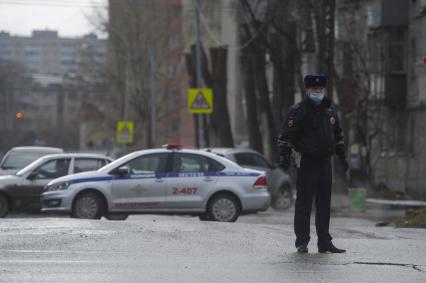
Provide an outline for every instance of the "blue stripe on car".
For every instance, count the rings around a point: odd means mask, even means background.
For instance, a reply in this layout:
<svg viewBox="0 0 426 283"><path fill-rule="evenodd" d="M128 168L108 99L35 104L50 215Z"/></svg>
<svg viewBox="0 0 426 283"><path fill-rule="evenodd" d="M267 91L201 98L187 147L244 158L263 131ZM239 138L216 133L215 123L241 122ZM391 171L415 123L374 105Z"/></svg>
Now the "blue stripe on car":
<svg viewBox="0 0 426 283"><path fill-rule="evenodd" d="M74 183L91 182L102 181L113 180L113 176L105 176L103 177L98 177L88 178L72 180L69 182Z"/></svg>
<svg viewBox="0 0 426 283"><path fill-rule="evenodd" d="M177 178L181 177L185 178L198 177L211 177L215 176L226 177L253 177L260 176L260 173L253 173L231 172L207 172L205 173L169 173L149 174L133 175L126 177L105 176L99 177L85 178L73 180L69 181L72 183L95 182L102 181L117 180L140 179L145 179L168 178Z"/></svg>

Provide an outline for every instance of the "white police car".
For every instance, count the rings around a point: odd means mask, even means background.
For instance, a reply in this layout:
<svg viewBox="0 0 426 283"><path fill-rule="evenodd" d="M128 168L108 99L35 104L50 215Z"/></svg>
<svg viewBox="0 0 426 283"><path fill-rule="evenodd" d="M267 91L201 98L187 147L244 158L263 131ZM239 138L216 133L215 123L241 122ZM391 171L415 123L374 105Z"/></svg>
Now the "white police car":
<svg viewBox="0 0 426 283"><path fill-rule="evenodd" d="M72 217L94 219L98 219L104 216L110 219L126 219L128 214L147 213L186 214L198 215L201 220L208 220L232 222L236 220L241 213L248 213L266 210L270 202L270 196L267 189L264 172L242 168L233 162L209 152L181 149L181 145L169 145L165 148L159 149L143 150L131 153L99 169L98 171L71 175L53 180L46 186L41 198L43 212L59 212L70 213Z"/></svg>

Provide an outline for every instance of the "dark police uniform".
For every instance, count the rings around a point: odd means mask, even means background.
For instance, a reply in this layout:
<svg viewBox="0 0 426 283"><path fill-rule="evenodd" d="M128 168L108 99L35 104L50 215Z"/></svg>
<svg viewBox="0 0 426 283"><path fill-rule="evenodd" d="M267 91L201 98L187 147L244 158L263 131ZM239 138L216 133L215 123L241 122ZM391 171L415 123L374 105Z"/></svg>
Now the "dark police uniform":
<svg viewBox="0 0 426 283"><path fill-rule="evenodd" d="M278 139L278 144L284 169L288 168L290 160L292 149L301 154L300 165L298 171L294 226L296 237L296 247L302 246L306 247L310 239L310 220L312 205L315 196L316 216L315 222L318 239L318 247L327 247L331 245L332 238L329 232L331 191L332 183L332 174L331 157L336 152L347 171L347 163L345 157L345 151L342 132L336 111L331 107L331 103L325 98L318 104L307 97L301 102L294 105L289 109L282 126L282 131Z"/></svg>

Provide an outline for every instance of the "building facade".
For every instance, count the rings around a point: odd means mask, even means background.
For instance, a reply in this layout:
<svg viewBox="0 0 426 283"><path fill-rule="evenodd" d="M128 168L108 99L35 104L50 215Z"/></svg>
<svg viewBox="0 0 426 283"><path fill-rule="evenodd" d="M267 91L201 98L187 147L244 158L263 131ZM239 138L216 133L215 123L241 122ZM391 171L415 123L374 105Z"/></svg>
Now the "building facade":
<svg viewBox="0 0 426 283"><path fill-rule="evenodd" d="M6 32L0 32L0 57L1 59L15 62L23 66L32 74L45 74L56 76L63 76L68 74L77 72L80 58L81 52L90 45L94 47L96 59L99 63L105 62L106 52L105 40L99 39L95 34L91 34L78 38L70 38L60 37L57 31L47 30L33 30L31 37L19 36L13 36Z"/></svg>
<svg viewBox="0 0 426 283"><path fill-rule="evenodd" d="M35 30L30 37L20 36L13 36L5 32L0 32L0 60L19 69L18 74L21 79L8 89L3 89L1 94L2 104L7 105L8 111L2 112L2 120L5 121L3 129L8 132L14 133L19 138L8 138L6 143L1 147L8 147L20 144L50 144L75 149L79 149L78 128L80 121L80 109L82 100L93 97L91 93L81 91L84 86L74 87L77 81L89 80L90 75L86 71L88 64L101 66L106 60L106 47L105 40L99 39L96 35L91 34L78 38L61 38L56 31L46 30ZM7 70L2 69L2 73L7 77ZM86 58L90 49L90 61Z"/></svg>
<svg viewBox="0 0 426 283"><path fill-rule="evenodd" d="M407 51L407 92L406 107L407 111L405 129L405 140L407 155L405 163L406 169L405 180L406 178L406 189L409 194L426 198L426 152L425 148L426 142L426 132L425 128L426 114L426 49L426 0L418 0L416 1L410 1L408 22Z"/></svg>
<svg viewBox="0 0 426 283"><path fill-rule="evenodd" d="M336 62L341 84L347 95L343 95L342 105L346 110L348 124L350 152L353 176L360 179L369 178L372 188L398 191L412 197L426 197L424 187L426 183L425 172L426 153L424 147L426 140L426 133L424 129L424 118L426 118L425 97L425 84L426 30L426 1L416 0L412 1L400 0L385 1L381 0L345 1L337 1L337 29Z"/></svg>

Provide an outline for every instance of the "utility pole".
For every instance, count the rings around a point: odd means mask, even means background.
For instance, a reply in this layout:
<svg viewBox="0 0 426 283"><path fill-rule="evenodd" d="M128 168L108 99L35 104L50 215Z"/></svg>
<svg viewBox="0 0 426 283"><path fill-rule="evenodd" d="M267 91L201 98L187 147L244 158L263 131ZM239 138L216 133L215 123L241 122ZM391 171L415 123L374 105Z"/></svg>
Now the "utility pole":
<svg viewBox="0 0 426 283"><path fill-rule="evenodd" d="M126 54L125 85L125 89L123 103L122 121L128 121L129 111L129 105L130 87L131 81L132 83L131 77L132 73L131 66L130 54L131 54L130 48L126 39L118 34L118 38L122 41L126 48ZM127 153L127 144L123 142L122 146L122 150Z"/></svg>
<svg viewBox="0 0 426 283"><path fill-rule="evenodd" d="M155 75L155 66L154 57L155 59L153 44L151 41L149 44L149 51L150 73L150 127L148 147L150 147L151 148L155 146L156 141L155 137L156 131L156 102Z"/></svg>
<svg viewBox="0 0 426 283"><path fill-rule="evenodd" d="M202 88L202 74L201 57L201 53L200 30L200 0L196 0L196 26L195 24L196 32L196 78L197 88ZM205 132L204 125L204 114L196 114L195 113L198 127L198 131L197 135L198 137L198 142L197 144L199 148L205 147L204 130Z"/></svg>
<svg viewBox="0 0 426 283"><path fill-rule="evenodd" d="M125 89L124 96L122 117L123 121L127 121L128 119L128 103L130 88L130 72L131 74L130 65L130 58L129 60L130 53L128 49L127 51L126 58L126 62L125 81Z"/></svg>
<svg viewBox="0 0 426 283"><path fill-rule="evenodd" d="M147 137L147 147L151 148L155 147L156 141L156 93L155 76L156 72L155 57L155 49L156 47L154 37L154 29L156 26L157 12L157 8L156 4L153 5L151 14L149 18L148 33L148 50L150 77L150 86L149 109L149 117Z"/></svg>

